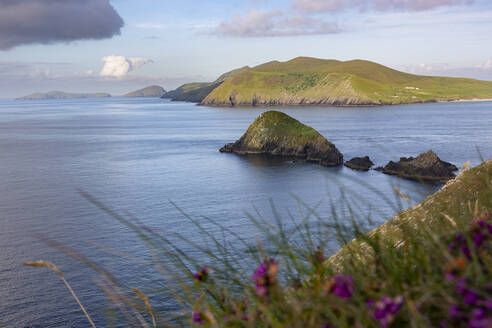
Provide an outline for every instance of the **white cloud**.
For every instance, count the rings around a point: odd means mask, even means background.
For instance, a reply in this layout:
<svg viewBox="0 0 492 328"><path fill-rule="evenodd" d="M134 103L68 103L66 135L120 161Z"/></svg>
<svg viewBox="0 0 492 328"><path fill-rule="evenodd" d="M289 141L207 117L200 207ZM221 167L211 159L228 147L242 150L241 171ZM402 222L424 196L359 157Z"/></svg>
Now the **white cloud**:
<svg viewBox="0 0 492 328"><path fill-rule="evenodd" d="M104 64L99 76L106 77L123 78L130 72L135 70L148 63L152 63L153 61L149 59L143 58L127 58L123 56L118 56L113 55L109 56L102 57Z"/></svg>

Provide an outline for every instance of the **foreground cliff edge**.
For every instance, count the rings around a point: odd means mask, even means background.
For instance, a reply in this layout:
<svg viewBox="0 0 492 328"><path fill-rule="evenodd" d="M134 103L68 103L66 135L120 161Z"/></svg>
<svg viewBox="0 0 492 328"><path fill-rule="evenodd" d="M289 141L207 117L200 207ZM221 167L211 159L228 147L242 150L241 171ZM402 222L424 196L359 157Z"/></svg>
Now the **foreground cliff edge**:
<svg viewBox="0 0 492 328"><path fill-rule="evenodd" d="M470 168L467 162L455 178L449 181L438 191L420 203L395 215L392 219L366 234L350 242L343 247L329 259L328 263L339 268L354 255L364 262L370 262L374 260L372 251L367 242L376 239L383 239L391 241L392 247L401 247L407 238L422 238L424 231L436 235L445 234L450 228L468 225L470 217L479 212L491 213L492 209L489 202L492 198L492 158L476 167Z"/></svg>
<svg viewBox="0 0 492 328"><path fill-rule="evenodd" d="M240 155L259 154L299 158L325 166L338 166L343 164L343 156L334 145L314 129L281 112L275 111L268 111L261 114L249 127L245 134L236 142L227 144L219 150L220 152L231 153L235 153Z"/></svg>

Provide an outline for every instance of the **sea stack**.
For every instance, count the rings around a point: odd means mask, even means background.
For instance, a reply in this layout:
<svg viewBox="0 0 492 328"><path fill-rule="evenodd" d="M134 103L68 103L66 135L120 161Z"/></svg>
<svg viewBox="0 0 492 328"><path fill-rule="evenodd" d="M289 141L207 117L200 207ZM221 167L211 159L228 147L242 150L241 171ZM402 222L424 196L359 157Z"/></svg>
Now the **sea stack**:
<svg viewBox="0 0 492 328"><path fill-rule="evenodd" d="M366 171L367 171L375 164L370 160L369 156L364 156L366 157L357 157L353 158L350 160L345 162L344 165L345 166L355 170Z"/></svg>
<svg viewBox="0 0 492 328"><path fill-rule="evenodd" d="M343 156L334 145L313 128L303 124L297 120L281 112L275 111L267 111L260 115L249 127L245 134L236 142L227 144L219 150L222 152L235 153L240 155L257 154L301 158L311 162L315 162L325 166L338 166L343 164Z"/></svg>
<svg viewBox="0 0 492 328"><path fill-rule="evenodd" d="M453 172L457 170L456 166L450 163L443 161L431 150L422 154L415 158L411 157L408 158L402 157L399 162L390 161L386 166L376 168L376 170L381 171L386 174L394 175L411 180L435 182L444 183L456 176Z"/></svg>

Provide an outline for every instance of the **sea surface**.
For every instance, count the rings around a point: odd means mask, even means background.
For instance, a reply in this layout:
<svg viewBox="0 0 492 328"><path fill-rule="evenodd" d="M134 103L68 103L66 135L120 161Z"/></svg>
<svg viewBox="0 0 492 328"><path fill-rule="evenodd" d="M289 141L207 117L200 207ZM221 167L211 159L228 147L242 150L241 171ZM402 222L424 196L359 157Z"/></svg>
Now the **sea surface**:
<svg viewBox="0 0 492 328"><path fill-rule="evenodd" d="M111 98L97 99L24 101L0 100L0 327L88 327L86 320L60 279L48 269L24 267L22 262L43 259L54 263L59 267L99 326L106 326L107 300L97 284L97 276L91 269L41 241L45 238L52 239L98 263L136 287L146 290L146 284L160 277L149 275L139 276L138 264L133 260L148 258L148 250L135 234L83 198L78 191L83 190L119 213L129 212L146 224L169 234L179 232L199 242L202 234L176 207L212 229L203 218L208 217L232 229L244 238L254 242L258 235L246 213L257 211L267 219L272 216L272 202L288 225L288 214L303 216L296 198L315 208L320 217L330 217L330 202L343 206L343 194L360 201L362 212L367 211L378 224L387 220L402 207L419 202L439 188L424 186L374 171L358 172L344 167L328 168L300 161L287 161L218 153L220 147L239 138L249 125L265 108L228 109L203 107L160 99L139 99ZM315 128L337 146L346 159L368 155L379 166L402 156L415 156L432 148L444 160L461 167L468 159L473 166L492 156L492 102L424 104L384 107L346 108L320 107L281 108L280 110ZM410 204L397 200L392 189L396 186L411 198ZM183 251L193 251L183 244ZM382 196L394 201L393 205Z"/></svg>

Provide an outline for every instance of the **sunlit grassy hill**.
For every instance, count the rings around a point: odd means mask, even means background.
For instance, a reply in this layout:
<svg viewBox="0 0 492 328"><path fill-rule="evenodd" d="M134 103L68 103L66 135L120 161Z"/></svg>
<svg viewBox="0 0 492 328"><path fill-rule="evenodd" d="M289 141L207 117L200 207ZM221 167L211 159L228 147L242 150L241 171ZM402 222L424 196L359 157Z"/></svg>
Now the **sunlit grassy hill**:
<svg viewBox="0 0 492 328"><path fill-rule="evenodd" d="M344 61L328 60L304 57L299 57L286 62L270 62L241 72L227 79L213 90L201 103L205 105L229 106L244 105L308 105L313 104L352 105L367 105L417 103L421 102L481 99L492 98L492 82L461 78L419 76L398 71L373 62L361 60Z"/></svg>
<svg viewBox="0 0 492 328"><path fill-rule="evenodd" d="M181 86L175 90L166 93L162 98L169 98L176 101L185 101L201 103L214 89L221 85L224 81L237 75L251 68L247 66L222 74L218 79L213 82L200 82L188 83Z"/></svg>

